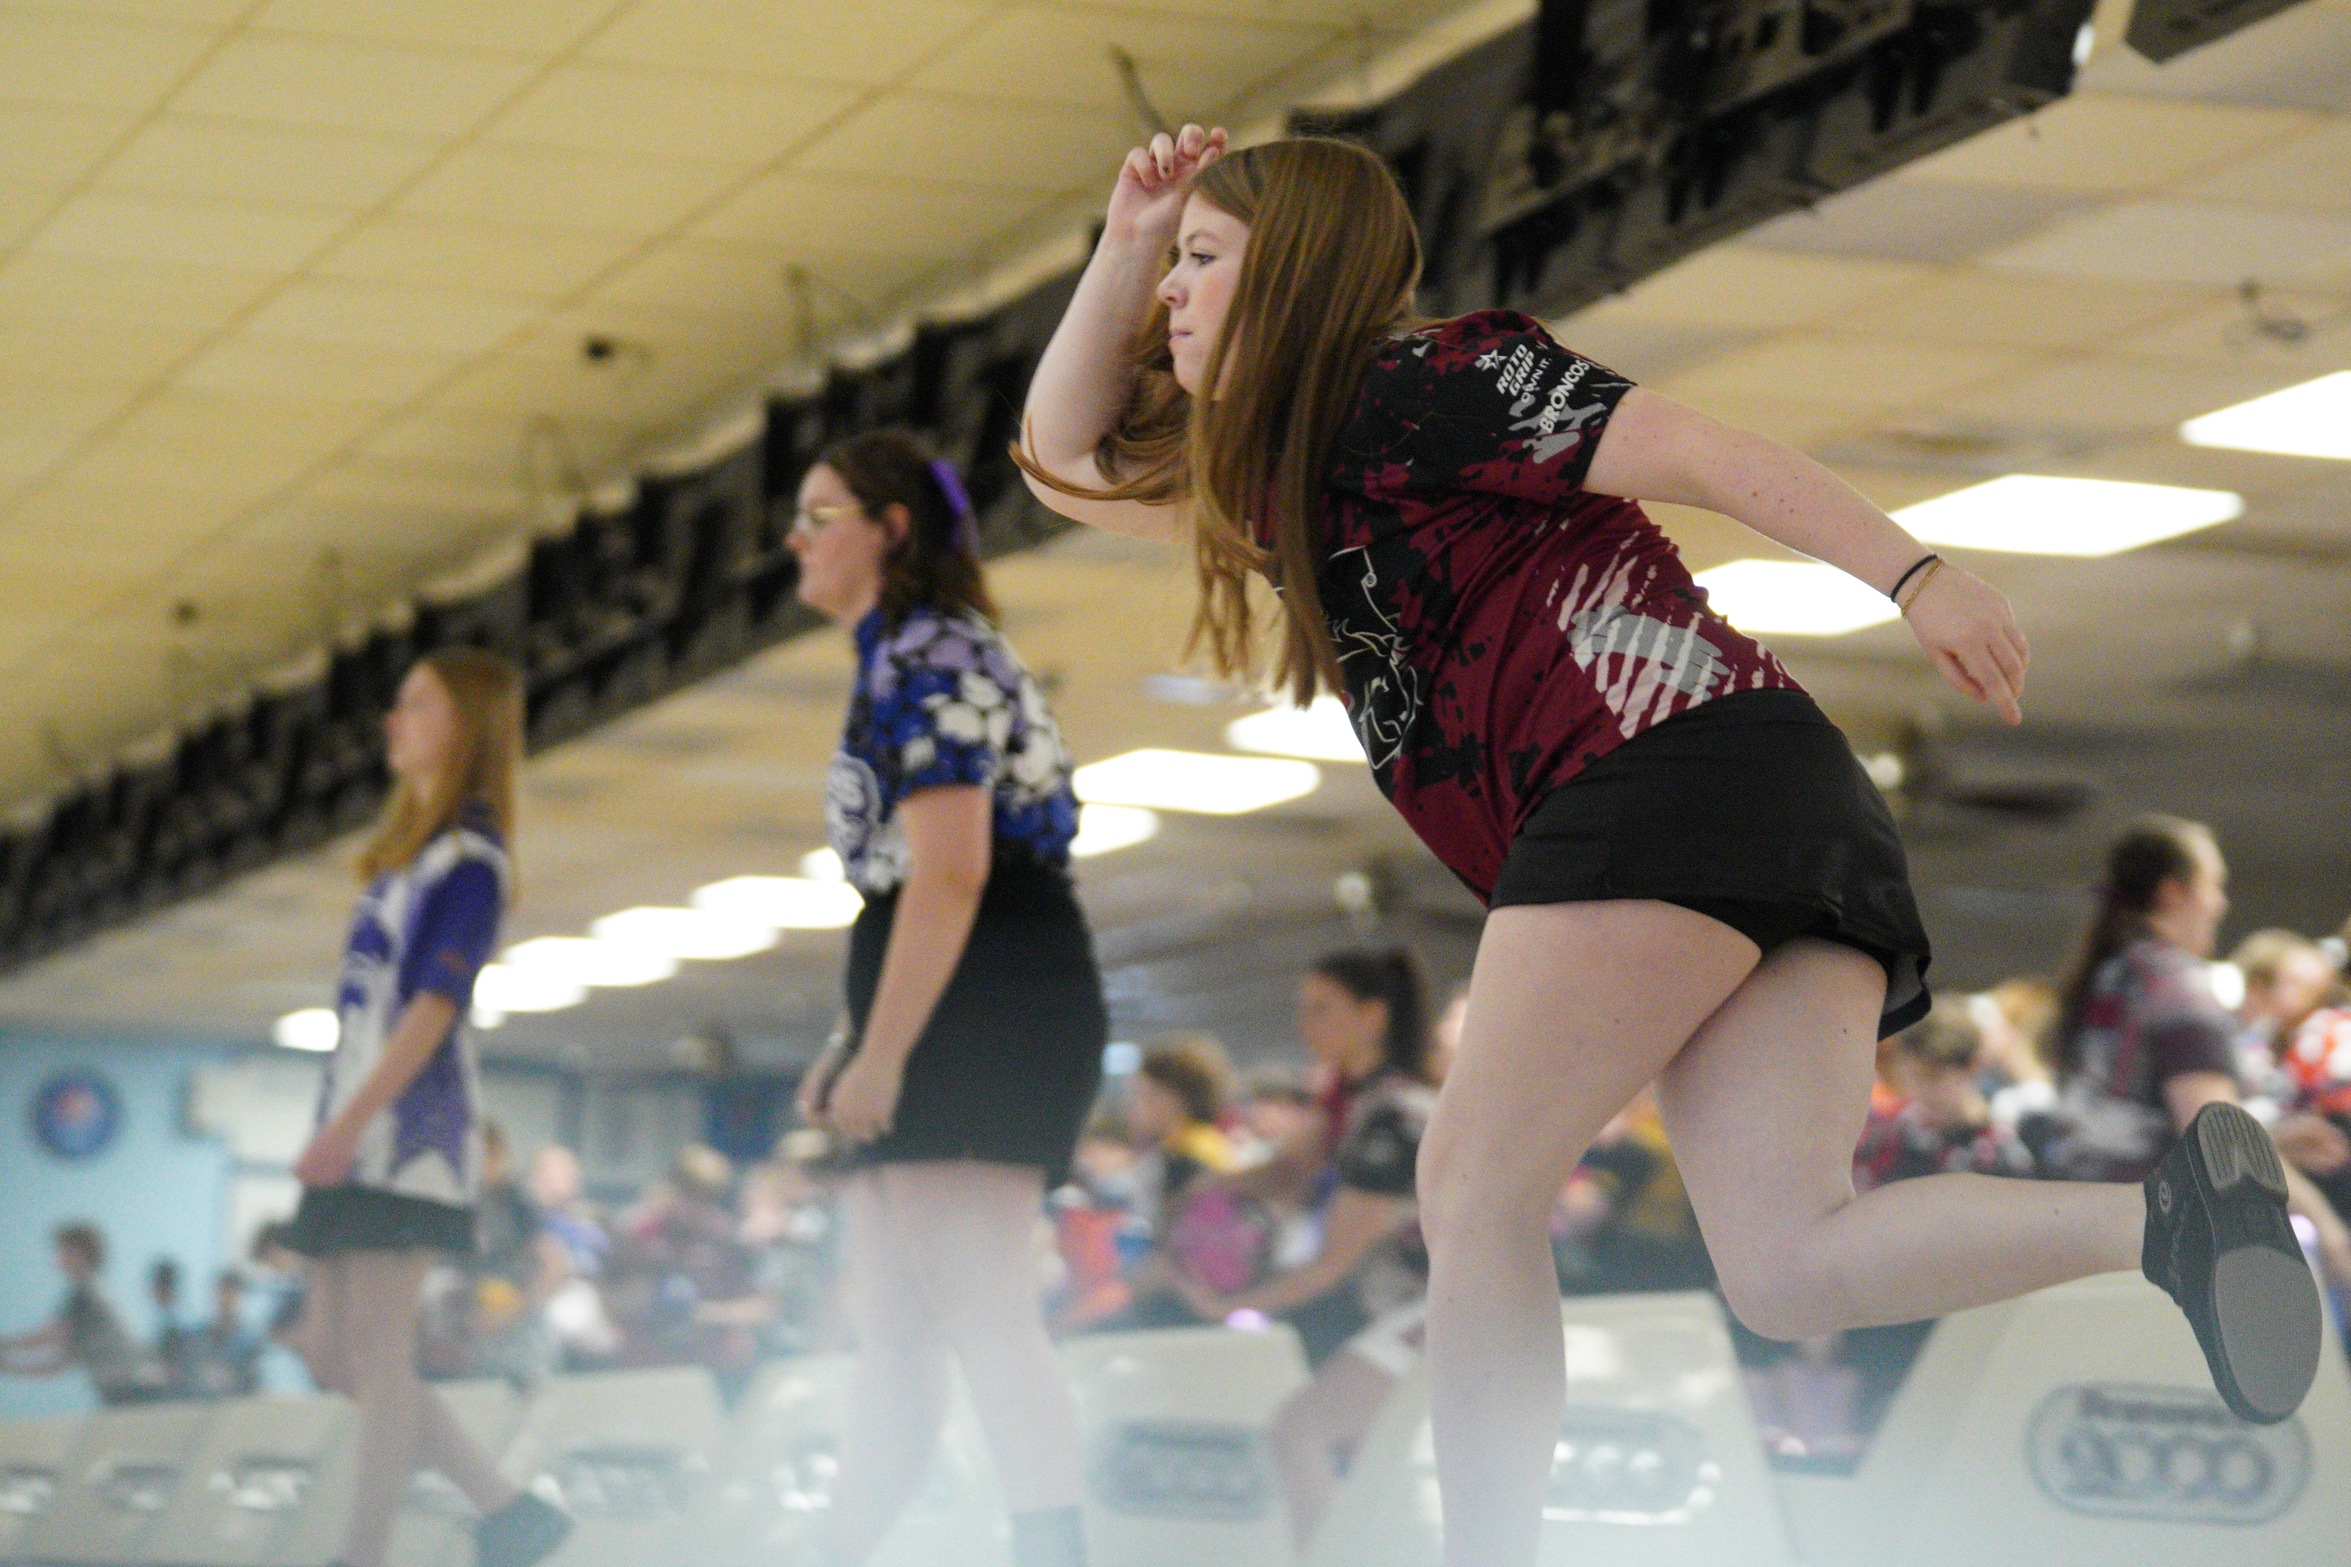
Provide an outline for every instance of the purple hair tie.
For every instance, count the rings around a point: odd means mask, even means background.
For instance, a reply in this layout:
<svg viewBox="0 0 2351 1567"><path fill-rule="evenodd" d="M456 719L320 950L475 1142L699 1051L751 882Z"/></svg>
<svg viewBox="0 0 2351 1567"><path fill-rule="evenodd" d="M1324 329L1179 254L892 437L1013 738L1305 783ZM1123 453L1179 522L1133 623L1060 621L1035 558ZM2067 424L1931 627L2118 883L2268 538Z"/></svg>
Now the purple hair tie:
<svg viewBox="0 0 2351 1567"><path fill-rule="evenodd" d="M977 533L974 509L952 463L945 459L935 459L929 462L929 467L956 520L956 543L968 553L977 553Z"/></svg>

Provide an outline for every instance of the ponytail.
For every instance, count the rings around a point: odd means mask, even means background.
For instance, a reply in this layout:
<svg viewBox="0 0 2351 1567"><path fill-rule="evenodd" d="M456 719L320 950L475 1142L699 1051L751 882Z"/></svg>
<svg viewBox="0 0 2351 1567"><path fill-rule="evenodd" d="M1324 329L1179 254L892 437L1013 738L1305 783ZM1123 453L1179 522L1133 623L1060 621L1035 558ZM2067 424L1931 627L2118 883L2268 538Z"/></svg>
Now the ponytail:
<svg viewBox="0 0 2351 1567"><path fill-rule="evenodd" d="M1312 965L1310 971L1338 985L1360 1002L1381 1001L1389 1013L1382 1043L1382 1067L1425 1083L1433 1081L1428 982L1419 960L1407 947L1394 946L1380 949L1350 949L1325 954Z"/></svg>
<svg viewBox="0 0 2351 1567"><path fill-rule="evenodd" d="M2098 910L2061 983L2059 1012L2054 1035L2056 1073L2061 1081L2079 1071L2083 1023L2098 972L2117 954L2145 935L2162 886L2167 882L2191 883L2198 869L2197 849L2200 845L2218 852L2209 828L2200 823L2164 815L2149 815L2132 822L2108 849L2105 880L2100 889Z"/></svg>

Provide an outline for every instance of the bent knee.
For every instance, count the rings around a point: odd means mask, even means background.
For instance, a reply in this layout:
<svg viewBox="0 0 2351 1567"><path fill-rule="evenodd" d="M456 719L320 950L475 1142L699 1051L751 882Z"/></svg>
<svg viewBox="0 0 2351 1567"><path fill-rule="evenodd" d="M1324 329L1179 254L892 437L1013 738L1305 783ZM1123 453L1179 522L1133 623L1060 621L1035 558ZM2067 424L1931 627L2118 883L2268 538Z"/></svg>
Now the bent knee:
<svg viewBox="0 0 2351 1567"><path fill-rule="evenodd" d="M1748 1329L1765 1338L1788 1343L1815 1338L1852 1327L1851 1312L1840 1291L1782 1258L1725 1267L1718 1262L1718 1282L1729 1309Z"/></svg>
<svg viewBox="0 0 2351 1567"><path fill-rule="evenodd" d="M1442 1246L1469 1234L1480 1232L1513 1233L1546 1227L1564 1178L1547 1151L1511 1150L1486 1139L1431 1137L1422 1143L1415 1172L1419 1222L1431 1246Z"/></svg>

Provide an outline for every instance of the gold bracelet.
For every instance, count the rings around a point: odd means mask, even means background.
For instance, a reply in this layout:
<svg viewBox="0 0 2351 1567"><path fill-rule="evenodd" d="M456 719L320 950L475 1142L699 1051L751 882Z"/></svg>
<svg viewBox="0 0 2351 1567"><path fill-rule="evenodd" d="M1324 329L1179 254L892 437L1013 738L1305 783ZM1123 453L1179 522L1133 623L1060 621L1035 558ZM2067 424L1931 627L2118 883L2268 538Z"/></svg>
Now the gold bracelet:
<svg viewBox="0 0 2351 1567"><path fill-rule="evenodd" d="M1929 561L1912 586L1907 600L1897 600L1898 609L1906 616L1944 564L1939 555Z"/></svg>

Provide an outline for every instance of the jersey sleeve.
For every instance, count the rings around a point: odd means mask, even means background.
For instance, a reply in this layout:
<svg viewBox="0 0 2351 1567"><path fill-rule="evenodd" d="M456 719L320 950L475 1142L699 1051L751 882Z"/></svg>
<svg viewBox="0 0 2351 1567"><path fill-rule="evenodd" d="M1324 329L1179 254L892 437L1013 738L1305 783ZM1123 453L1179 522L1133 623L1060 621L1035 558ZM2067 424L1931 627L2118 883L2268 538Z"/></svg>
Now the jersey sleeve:
<svg viewBox="0 0 2351 1567"><path fill-rule="evenodd" d="M1376 365L1365 398L1375 425L1385 423L1389 437L1385 466L1414 490L1477 490L1540 503L1559 503L1580 492L1602 432L1632 383L1596 362L1564 348L1531 318L1496 312L1451 339L1439 336L1402 341Z"/></svg>
<svg viewBox="0 0 2351 1567"><path fill-rule="evenodd" d="M1003 774L1020 696L994 672L973 642L949 626L918 642L891 649L892 677L887 693L877 693L873 710L876 738L896 764L898 798L929 788L965 785L992 788Z"/></svg>
<svg viewBox="0 0 2351 1567"><path fill-rule="evenodd" d="M1380 1196L1410 1198L1415 1194L1415 1169L1419 1144L1419 1126L1401 1105L1387 1104L1371 1107L1350 1130L1335 1154L1335 1170L1341 1187Z"/></svg>
<svg viewBox="0 0 2351 1567"><path fill-rule="evenodd" d="M503 911L503 890L495 866L479 858L462 859L425 894L408 948L404 989L412 996L429 992L449 997L461 1010L470 1004L476 976L492 954Z"/></svg>

